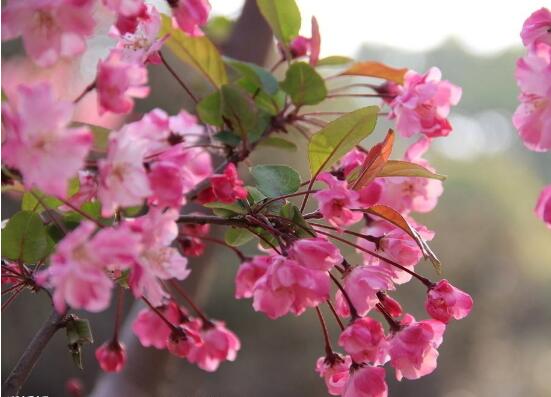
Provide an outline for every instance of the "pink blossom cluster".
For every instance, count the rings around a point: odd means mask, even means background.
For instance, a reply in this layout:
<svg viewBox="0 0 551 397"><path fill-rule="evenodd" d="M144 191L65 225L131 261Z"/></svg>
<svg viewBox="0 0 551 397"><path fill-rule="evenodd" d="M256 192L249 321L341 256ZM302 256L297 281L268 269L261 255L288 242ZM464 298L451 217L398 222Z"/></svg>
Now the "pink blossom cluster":
<svg viewBox="0 0 551 397"><path fill-rule="evenodd" d="M61 60L78 62L97 23L94 9L103 8L113 19L109 33L117 42L96 66L96 76L73 102L59 99L51 83L21 84L2 104L3 167L13 190L38 203L24 214L47 225L49 251L43 258L26 264L21 257L2 262L2 283L47 290L58 313L64 315L70 310L105 311L116 298L119 309L126 290L146 305L133 322L133 331L143 346L164 349L204 370L214 372L222 362L235 360L241 342L223 321L210 319L185 291L180 282L190 275L189 257L202 256L208 244L216 244L235 253L241 261L235 277L235 299L251 298L253 309L274 320L290 313L298 317L310 309L317 311L325 341L325 354L315 366L332 396L387 396L386 366L393 368L397 379L417 379L433 372L447 323L467 317L473 305L471 297L443 279L435 283L416 272L423 258L438 262L427 243L436 234L414 219L415 214L433 211L443 191L441 177L424 157L433 139L448 135L452 129L447 116L460 99L462 89L443 79L436 67L423 74L407 71L402 84L388 81L376 90L390 107L389 116L401 136L418 138L399 160L389 160L394 134L389 132L385 141L367 150L358 144L301 185L296 172L288 167L281 187L277 172L249 187L241 164L259 143L273 133L285 133L287 124L308 120L306 113L285 94L285 104L270 115L267 127L258 138L234 133L226 116L245 117L222 97L220 113L224 127L201 124L198 118L184 110L172 115L158 108L136 115L135 99L149 97L148 67L165 67L189 93L185 83L175 75L160 51L169 37L161 37L162 15L143 0L9 0L2 12L3 40L22 36L27 55L40 67L49 67ZM207 0L169 0L173 27L194 43L204 43L202 28L211 10ZM276 67L308 55L312 71L318 63L321 39L315 17L310 38L299 36L281 45L281 59ZM130 358L118 337L121 309L116 314L113 338L96 348L96 360L105 372L120 372ZM78 123L74 115L77 103L92 90L98 98L94 113L120 115L121 124L112 130ZM413 280L426 288L425 308L429 318L418 322L391 294L401 285ZM222 241L210 228L210 224L233 227L244 239L258 237L262 255L246 256L229 232ZM537 32L527 36L535 48L521 75L530 86L529 70L540 72L548 66L539 57L541 46L548 45L537 23ZM321 308L327 305L341 330L338 341L343 353L333 351ZM551 218L550 191L545 191L537 210L545 220ZM256 107L255 100L279 106L267 93L258 91L243 102ZM241 66L255 71L255 84L267 76L245 62ZM346 257L339 244L351 246L359 255ZM311 213L305 212L310 195L317 204ZM402 167L400 172L385 172L386 165ZM238 144L218 138L228 132ZM292 201L303 197L301 210ZM202 208L198 211L183 207L191 204ZM374 319L379 314L385 323Z"/></svg>
<svg viewBox="0 0 551 397"><path fill-rule="evenodd" d="M520 104L513 116L513 122L525 146L530 150L538 152L545 152L551 150L551 11L546 8L541 8L528 17L522 28L521 35L522 41L527 50L526 54L517 61L515 76L521 92L519 96ZM535 211L537 216L551 229L551 184L541 192Z"/></svg>

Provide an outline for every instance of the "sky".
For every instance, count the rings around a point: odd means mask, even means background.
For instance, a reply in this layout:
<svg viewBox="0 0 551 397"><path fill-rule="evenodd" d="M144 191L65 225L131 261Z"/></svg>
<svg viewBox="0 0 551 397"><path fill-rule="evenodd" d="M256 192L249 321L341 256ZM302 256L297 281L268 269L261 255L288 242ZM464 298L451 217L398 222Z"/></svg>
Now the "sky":
<svg viewBox="0 0 551 397"><path fill-rule="evenodd" d="M463 0L459 1L443 0L310 0L296 0L303 17L302 34L309 35L311 15L315 15L319 22L322 35L322 56L333 55L353 56L362 43L385 45L407 50L420 51L431 49L450 37L455 37L469 50L478 54L493 54L511 46L520 45L519 33L523 22L532 12L546 5L542 0ZM214 14L220 14L237 17L244 1L240 0L210 0Z"/></svg>

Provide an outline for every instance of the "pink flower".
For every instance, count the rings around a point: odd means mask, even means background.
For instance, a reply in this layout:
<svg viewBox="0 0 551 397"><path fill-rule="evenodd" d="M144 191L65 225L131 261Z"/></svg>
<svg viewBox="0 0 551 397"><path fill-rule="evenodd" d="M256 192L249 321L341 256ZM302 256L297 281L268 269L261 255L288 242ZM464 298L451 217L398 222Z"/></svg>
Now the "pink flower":
<svg viewBox="0 0 551 397"><path fill-rule="evenodd" d="M208 0L171 0L169 3L172 8L174 18L179 27L190 36L202 36L203 34L199 26L206 24L211 7Z"/></svg>
<svg viewBox="0 0 551 397"><path fill-rule="evenodd" d="M293 58L296 58L304 56L310 51L310 39L300 35L293 39L289 45L289 49Z"/></svg>
<svg viewBox="0 0 551 397"><path fill-rule="evenodd" d="M408 269L412 269L419 262L423 255L417 243L403 230L384 220L379 220L371 223L366 228L362 229L362 234L369 235L380 238L377 244L362 238L358 238L358 245L400 264ZM408 273L368 253L359 250L363 257L366 264L382 267L388 270L392 275L392 281L398 284L402 284L409 281L412 276ZM413 220L409 220L410 225L415 228L424 239L429 241L434 237L434 233L429 230L425 227L419 224L415 224Z"/></svg>
<svg viewBox="0 0 551 397"><path fill-rule="evenodd" d="M383 178L384 182L381 197L379 203L389 206L402 213L409 213L410 211L423 213L431 211L437 205L438 199L443 194L443 189L442 182L435 179L416 177L388 177ZM421 165L431 171L435 171L422 156L428 149L430 144L430 139L423 136L415 143L410 146L405 153L404 160L410 162Z"/></svg>
<svg viewBox="0 0 551 397"><path fill-rule="evenodd" d="M141 205L146 197L150 195L151 191L145 168L143 164L145 155L148 145L147 141L140 139L132 134L131 125L126 125L121 131L111 134L109 144L107 158L98 161L99 174L100 178L98 189L98 197L102 205L102 215L106 217L111 216L118 207L129 207Z"/></svg>
<svg viewBox="0 0 551 397"><path fill-rule="evenodd" d="M546 223L547 227L551 228L551 184L542 191L539 197L535 210L537 217L544 221Z"/></svg>
<svg viewBox="0 0 551 397"><path fill-rule="evenodd" d="M369 317L365 317L354 320L341 334L338 343L351 357L354 362L361 363L384 364L386 360L386 342L383 327L379 322Z"/></svg>
<svg viewBox="0 0 551 397"><path fill-rule="evenodd" d="M226 168L223 174L215 174L210 177L211 187L200 193L198 200L201 203L205 203L213 201L219 201L223 203L232 203L238 200L247 198L248 193L244 186L244 182L239 177L235 164L230 163Z"/></svg>
<svg viewBox="0 0 551 397"><path fill-rule="evenodd" d="M353 224L361 220L363 216L361 212L352 210L360 207L359 201L359 194L355 191L348 189L346 181L341 181L334 177L328 173L323 173L318 176L318 179L326 183L329 187L314 194L319 204L319 210L327 221L334 226L340 229Z"/></svg>
<svg viewBox="0 0 551 397"><path fill-rule="evenodd" d="M180 237L178 240L179 247L184 255L189 257L192 256L201 256L204 252L206 246L203 241L197 238L193 237Z"/></svg>
<svg viewBox="0 0 551 397"><path fill-rule="evenodd" d="M253 297L253 308L257 311L264 312L269 318L274 319L282 316L290 312L300 316L308 307L314 307L329 298L330 282L328 273L309 269L300 265L296 261L282 257L276 257L264 275L255 283Z"/></svg>
<svg viewBox="0 0 551 397"><path fill-rule="evenodd" d="M143 7L143 11L134 17L128 18L119 18L114 36L118 38L117 48L121 50L123 60L130 63L147 63L160 64L161 60L158 52L162 47L164 40L158 38L161 25L160 15L156 8L152 6Z"/></svg>
<svg viewBox="0 0 551 397"><path fill-rule="evenodd" d="M86 40L93 32L95 23L92 17L93 1L65 0L10 0L7 5L2 11L2 40L10 40L22 36L24 48L34 62L41 67L48 67L53 65L61 58L72 58L83 53L86 48Z"/></svg>
<svg viewBox="0 0 551 397"><path fill-rule="evenodd" d="M170 246L178 234L178 227L176 223L179 213L175 210L168 210L164 212L154 207L144 216L125 221L132 230L141 237L142 249L133 268L129 283L135 297L145 296L153 305L160 305L165 294L158 280L167 280L173 278L183 280L189 275L190 271L187 267L187 259L181 256L177 249Z"/></svg>
<svg viewBox="0 0 551 397"><path fill-rule="evenodd" d="M381 294L378 294L378 297L385 310L393 317L399 317L403 314L403 310L399 302L396 300L392 298L385 293Z"/></svg>
<svg viewBox="0 0 551 397"><path fill-rule="evenodd" d="M203 343L194 345L187 356L189 362L197 364L202 369L209 372L215 372L222 361L234 361L236 357L237 352L240 348L240 342L236 335L225 327L224 322L214 322L212 326L208 325L201 332L201 336Z"/></svg>
<svg viewBox="0 0 551 397"><path fill-rule="evenodd" d="M447 324L452 317L458 320L467 316L471 310L473 305L473 300L468 294L458 289L449 283L447 280L443 279L429 289L425 305L428 314L433 318Z"/></svg>
<svg viewBox="0 0 551 397"><path fill-rule="evenodd" d="M523 43L527 48L531 49L538 46L541 42L551 46L551 12L546 8L541 8L530 15L530 16L524 23L521 33Z"/></svg>
<svg viewBox="0 0 551 397"><path fill-rule="evenodd" d="M338 248L326 239L317 237L313 238L301 239L294 242L289 251L289 255L296 260L302 265L313 270L327 271L331 269L342 262L343 258Z"/></svg>
<svg viewBox="0 0 551 397"><path fill-rule="evenodd" d="M347 355L343 358L337 355L334 355L338 358L333 358L332 362L326 357L320 357L317 361L316 366L316 370L322 378L324 378L328 393L335 396L338 396L342 394L345 386L349 379L350 373L350 367L352 363L351 357Z"/></svg>
<svg viewBox="0 0 551 397"><path fill-rule="evenodd" d="M4 139L2 146L2 152L3 162L9 166L17 168L23 176L23 182L27 188L36 187L45 193L66 198L69 179L75 176L80 168L84 166L84 161L92 145L93 137L88 127L68 128L72 117L74 107L70 102L58 101L54 99L51 87L45 82L34 86L19 86L16 95L7 103L2 103L2 119Z"/></svg>
<svg viewBox="0 0 551 397"><path fill-rule="evenodd" d="M123 16L129 17L138 14L142 8L144 4L144 0L102 0L106 7L114 12Z"/></svg>
<svg viewBox="0 0 551 397"><path fill-rule="evenodd" d="M97 70L96 85L100 115L107 111L124 114L132 111L134 104L133 98L145 98L149 93L147 69L142 64L129 62L125 62L122 50L118 49L113 49L105 61L99 61Z"/></svg>
<svg viewBox="0 0 551 397"><path fill-rule="evenodd" d="M551 147L551 47L541 43L533 52L518 60L515 75L521 93L519 97L521 103L513 115L513 123L517 129L526 147L534 151L548 151Z"/></svg>
<svg viewBox="0 0 551 397"><path fill-rule="evenodd" d="M175 329L172 330L167 340L166 345L169 352L178 357L185 359L194 348L203 343L200 333L201 321L195 318L194 320L183 323Z"/></svg>
<svg viewBox="0 0 551 397"><path fill-rule="evenodd" d="M51 265L39 276L47 278L46 284L54 288L53 298L54 304L58 312L63 312L67 305L75 309L82 309L93 312L98 312L107 308L110 300L113 283L106 274L106 270L110 268L120 269L128 267L140 248L140 244L135 235L125 227L113 228L106 228L98 231L92 238L92 234L95 230L95 225L89 221L84 221L78 228L71 232L58 244L55 252L51 257Z"/></svg>
<svg viewBox="0 0 551 397"><path fill-rule="evenodd" d="M345 276L344 283L344 287L354 307L360 316L366 315L378 302L377 292L387 290L394 290L394 284L392 280L393 275L391 271L385 267L369 265L356 266L350 273ZM338 305L341 309L339 314L347 316L349 314L348 305L339 290L336 295Z"/></svg>
<svg viewBox="0 0 551 397"><path fill-rule="evenodd" d="M353 371L345 387L342 397L387 397L388 393L388 388L385 379L385 370L381 367L375 367L365 366Z"/></svg>
<svg viewBox="0 0 551 397"><path fill-rule="evenodd" d="M254 293L254 289L257 282L267 271L269 267L274 261L274 257L270 256L255 256L250 260L241 264L236 275L235 282L236 286L235 295L235 299L251 298Z"/></svg>
<svg viewBox="0 0 551 397"><path fill-rule="evenodd" d="M120 343L118 342L107 342L103 344L95 351L95 355L98 362L102 370L106 372L119 372L123 369L127 359L126 349L124 344Z"/></svg>
<svg viewBox="0 0 551 397"><path fill-rule="evenodd" d="M340 166L343 171L344 175L347 176L351 174L355 170L359 167L363 165L366 159L367 155L364 151L361 151L355 148L354 148L341 158L339 162Z"/></svg>
<svg viewBox="0 0 551 397"><path fill-rule="evenodd" d="M389 343L389 351L391 366L395 369L397 381L404 377L408 379L417 379L433 372L437 365L438 348L442 342L446 325L440 321L432 320L427 320L416 322L412 315L407 314L401 324L403 328L390 338Z"/></svg>
<svg viewBox="0 0 551 397"><path fill-rule="evenodd" d="M398 94L390 104L391 110L389 119L396 119L396 129L402 136L409 137L416 133L421 133L431 137L446 136L453 130L447 119L451 106L459 102L462 92L461 88L454 85L447 81L441 81L441 71L433 66L426 74L421 75L411 70L406 73L404 85L398 87Z"/></svg>
<svg viewBox="0 0 551 397"><path fill-rule="evenodd" d="M167 341L172 331L165 322L155 312L148 308L143 308L138 314L132 326L132 330L144 347L148 347L152 346L158 349L166 348ZM183 322L186 313L173 301L169 301L171 302L156 308L163 314L165 318L173 324L177 325Z"/></svg>

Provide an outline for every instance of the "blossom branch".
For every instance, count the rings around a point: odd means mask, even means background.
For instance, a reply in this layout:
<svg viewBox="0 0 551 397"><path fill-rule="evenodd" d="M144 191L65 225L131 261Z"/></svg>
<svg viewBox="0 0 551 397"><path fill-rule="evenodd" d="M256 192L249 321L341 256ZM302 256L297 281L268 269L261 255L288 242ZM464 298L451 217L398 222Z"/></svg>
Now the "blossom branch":
<svg viewBox="0 0 551 397"><path fill-rule="evenodd" d="M64 327L67 312L59 313L54 309L48 319L37 332L11 372L3 384L2 387L4 395L18 395L23 385L27 379L39 358L46 346L57 331Z"/></svg>

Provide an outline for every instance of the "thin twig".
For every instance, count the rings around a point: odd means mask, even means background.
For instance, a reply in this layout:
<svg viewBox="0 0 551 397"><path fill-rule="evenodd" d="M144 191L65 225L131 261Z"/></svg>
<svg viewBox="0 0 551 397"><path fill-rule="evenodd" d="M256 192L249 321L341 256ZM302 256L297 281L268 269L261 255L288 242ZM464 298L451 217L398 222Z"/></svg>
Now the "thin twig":
<svg viewBox="0 0 551 397"><path fill-rule="evenodd" d="M176 73L168 63L165 58L161 51L158 52L163 65L167 68L167 69L171 75L175 78L180 85L197 105L198 101L198 100L184 82Z"/></svg>

